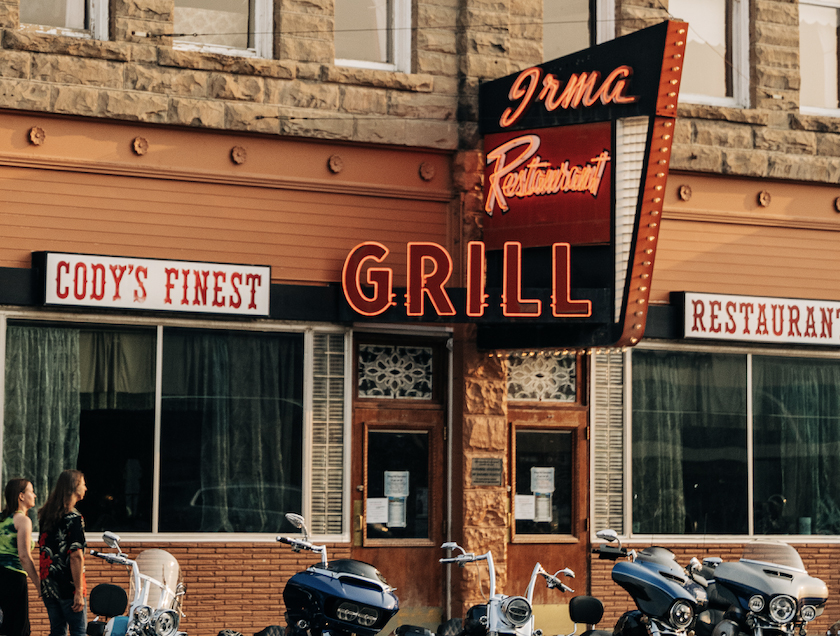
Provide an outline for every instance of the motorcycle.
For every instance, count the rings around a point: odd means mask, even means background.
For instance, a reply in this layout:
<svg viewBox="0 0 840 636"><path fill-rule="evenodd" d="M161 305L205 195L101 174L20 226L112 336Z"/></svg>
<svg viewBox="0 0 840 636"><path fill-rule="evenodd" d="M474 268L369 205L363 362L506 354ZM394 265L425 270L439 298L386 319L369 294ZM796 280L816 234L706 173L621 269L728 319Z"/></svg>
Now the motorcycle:
<svg viewBox="0 0 840 636"><path fill-rule="evenodd" d="M756 636L793 636L798 631L799 636L806 636L806 626L823 613L828 596L827 586L822 580L809 576L799 555L793 547L783 542L760 540L745 544L742 558L737 562L722 562L715 560L707 562L713 574L710 585L720 597L729 601L722 620L713 627L712 636L742 636L747 633Z"/></svg>
<svg viewBox="0 0 840 636"><path fill-rule="evenodd" d="M108 583L98 584L90 591L90 611L95 615L95 619L87 624L86 633L90 636L186 636L185 632L177 632L182 617L181 606L186 590L186 585L180 581L180 570L177 560L168 552L158 549L148 549L141 552L134 561L120 550L120 537L112 532L105 532L102 537L107 546L116 550L116 554L90 550L90 554L109 563L128 567L130 571L130 599L122 587ZM123 615L128 607L128 615Z"/></svg>
<svg viewBox="0 0 840 636"><path fill-rule="evenodd" d="M397 597L382 575L374 566L357 560L347 559L328 560L326 546L311 544L304 517L289 512L285 518L296 527L302 530L303 539L277 536L277 541L289 545L295 553L305 550L321 556L320 561L293 575L284 588L283 597L286 608L286 636L349 636L353 634L360 636L375 636L398 611L399 605Z"/></svg>
<svg viewBox="0 0 840 636"><path fill-rule="evenodd" d="M694 626L698 615L706 611L708 604L708 594L700 577L679 565L673 553L665 548L656 546L644 548L638 552L623 548L617 534L612 530L600 530L596 536L608 542L595 550L599 558L616 561L611 573L612 579L631 595L637 609L625 612L618 620L612 633L616 636L687 636ZM609 544L617 541L618 548ZM692 566L700 563L694 559Z"/></svg>
<svg viewBox="0 0 840 636"><path fill-rule="evenodd" d="M574 572L568 568L549 574L539 562L535 564L524 596L510 596L496 593L495 569L491 551L478 555L467 552L455 542L448 542L441 545L444 550L456 550L461 553L440 559L440 563L454 563L462 567L469 563L486 560L489 573L489 594L487 603L473 606L468 610L465 620L452 619L438 628L439 636L480 636L506 634L513 636L541 636L540 630L534 630L533 595L537 580L541 575L549 589L559 589L564 592L573 592L574 590L562 582L558 575L574 578Z"/></svg>

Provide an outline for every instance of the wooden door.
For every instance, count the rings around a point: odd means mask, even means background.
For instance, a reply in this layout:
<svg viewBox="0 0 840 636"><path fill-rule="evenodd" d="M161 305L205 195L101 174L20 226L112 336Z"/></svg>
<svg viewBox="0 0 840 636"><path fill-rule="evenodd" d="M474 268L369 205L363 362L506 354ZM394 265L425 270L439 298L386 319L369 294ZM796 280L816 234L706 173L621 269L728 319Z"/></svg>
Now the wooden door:
<svg viewBox="0 0 840 636"><path fill-rule="evenodd" d="M418 624L434 630L440 622L443 605L443 582L440 546L443 542L445 465L444 460L445 403L443 371L445 350L442 341L368 338L356 342L357 391L354 402L353 437L353 557L376 566L396 590L401 610L383 634L400 624Z"/></svg>
<svg viewBox="0 0 840 636"><path fill-rule="evenodd" d="M569 389L568 402L513 400L510 388L508 413L510 425L509 449L511 498L510 543L508 547L508 594L524 594L535 563L539 562L550 574L567 567L574 571L575 579L563 579L575 592L570 594L548 589L541 579L536 584L534 598L537 627L548 633L569 633L571 625L567 617L567 605L571 597L589 592L589 511L588 408L585 389L585 357L567 359L559 365L561 372L569 371L567 379L575 385ZM545 365L534 368L537 375L545 376L549 367ZM518 380L522 381L524 371L520 368Z"/></svg>

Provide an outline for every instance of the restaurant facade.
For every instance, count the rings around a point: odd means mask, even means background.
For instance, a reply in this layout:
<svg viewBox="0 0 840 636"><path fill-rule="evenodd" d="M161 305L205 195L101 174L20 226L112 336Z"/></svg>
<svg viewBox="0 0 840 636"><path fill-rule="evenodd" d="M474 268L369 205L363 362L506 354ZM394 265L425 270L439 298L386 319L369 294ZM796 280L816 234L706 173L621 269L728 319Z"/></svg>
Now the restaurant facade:
<svg viewBox="0 0 840 636"><path fill-rule="evenodd" d="M840 130L832 113L802 113L788 51L799 23L787 2L753 1L749 11L746 102L703 103L686 90L677 46L692 45L686 16L641 2L587 3L589 43L605 45L558 61L541 58L542 1L490 8L479 2L392 2L410 13L407 63L397 41L385 61L356 61L324 25L339 24L330 2L259 4L274 38L227 44L176 37L191 14L179 2L91 3L82 26L41 24L15 0L4 3L0 135L0 336L3 348L2 481L19 474L32 480L41 503L62 468L80 468L90 488L81 509L94 547L104 529L120 533L127 553L158 546L177 556L188 588L182 630L204 636L228 627L248 634L283 621L282 585L312 558L287 551L274 537L295 532L283 513L298 511L332 556L370 561L397 589L401 608L396 621L432 627L480 599L486 572L440 566L441 544L450 539L478 554L492 549L501 591L522 594L534 563L576 571L573 589L604 599L606 629L632 602L592 553L598 528L613 527L627 546L666 545L679 556L737 558L744 543L755 537L780 538L796 546L811 573L840 588L837 468L840 293L836 280ZM536 594L538 628L566 632L568 595L541 589ZM640 47L620 44L649 26L661 39L654 62L627 61ZM571 218L551 226L531 201L575 200ZM128 581L123 571L88 558L88 584ZM820 631L840 617L833 598L813 628ZM46 612L31 598L33 628L46 628Z"/></svg>

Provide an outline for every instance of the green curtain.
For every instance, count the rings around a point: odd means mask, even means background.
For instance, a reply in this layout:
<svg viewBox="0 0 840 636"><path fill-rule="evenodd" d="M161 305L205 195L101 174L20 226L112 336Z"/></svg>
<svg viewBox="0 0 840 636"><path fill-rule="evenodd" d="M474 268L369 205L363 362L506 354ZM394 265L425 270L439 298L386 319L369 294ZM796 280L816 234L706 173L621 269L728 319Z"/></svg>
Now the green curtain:
<svg viewBox="0 0 840 636"><path fill-rule="evenodd" d="M4 481L16 476L22 476L32 481L40 503L44 502L57 477L64 469L77 467L79 444L80 410L79 329L10 325L7 330L5 393L5 408L2 475Z"/></svg>

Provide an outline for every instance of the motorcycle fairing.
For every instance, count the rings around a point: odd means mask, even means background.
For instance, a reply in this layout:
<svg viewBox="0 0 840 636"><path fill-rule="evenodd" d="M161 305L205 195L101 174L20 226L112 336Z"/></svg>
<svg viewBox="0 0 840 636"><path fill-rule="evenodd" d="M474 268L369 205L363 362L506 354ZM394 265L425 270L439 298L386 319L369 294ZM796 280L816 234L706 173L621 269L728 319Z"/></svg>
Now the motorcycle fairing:
<svg viewBox="0 0 840 636"><path fill-rule="evenodd" d="M615 564L612 571L612 578L632 596L639 610L646 615L666 619L671 606L676 599L688 600L694 607L698 607L698 599L692 588L698 585L689 581L681 567L674 561L669 563L658 554L656 560L644 560L641 552L635 561L622 561Z"/></svg>
<svg viewBox="0 0 840 636"><path fill-rule="evenodd" d="M375 636L398 610L398 599L373 566L350 560L340 560L325 568L322 563L292 576L284 590L283 595L290 623L294 624L299 620L304 620L311 624L314 630L327 630L351 632L364 636ZM336 609L343 602L351 602L361 607L374 608L379 616L373 625L366 627L354 622L343 621L337 618ZM373 571L375 578L359 574ZM318 613L313 613L313 608L317 608Z"/></svg>
<svg viewBox="0 0 840 636"><path fill-rule="evenodd" d="M814 605L817 609L817 615L821 614L828 597L827 586L822 580L809 576L805 571L776 564L766 563L742 559L736 563L721 563L715 570L715 581L734 593L742 609L749 610L748 601L753 595L760 594L768 601L773 597L782 594L791 596L796 599L800 607L805 604Z"/></svg>

